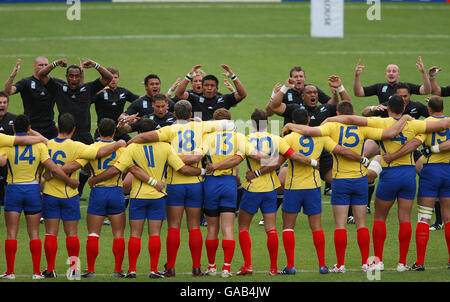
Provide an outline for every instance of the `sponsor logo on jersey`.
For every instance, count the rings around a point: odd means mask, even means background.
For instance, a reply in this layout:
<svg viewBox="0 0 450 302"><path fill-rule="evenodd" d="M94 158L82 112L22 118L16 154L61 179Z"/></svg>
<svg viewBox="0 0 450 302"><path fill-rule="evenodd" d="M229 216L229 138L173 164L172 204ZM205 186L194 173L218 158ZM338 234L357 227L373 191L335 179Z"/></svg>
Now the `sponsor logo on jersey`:
<svg viewBox="0 0 450 302"><path fill-rule="evenodd" d="M386 86L385 84L382 88L382 92L385 93L386 93L386 92L388 88L387 84Z"/></svg>
<svg viewBox="0 0 450 302"><path fill-rule="evenodd" d="M104 96L104 100L108 100L109 98L107 91L104 91L103 96Z"/></svg>
<svg viewBox="0 0 450 302"><path fill-rule="evenodd" d="M80 92L85 92L86 91L86 87L84 86L80 88Z"/></svg>
<svg viewBox="0 0 450 302"><path fill-rule="evenodd" d="M36 88L36 84L35 81L31 81L31 89L35 89Z"/></svg>
<svg viewBox="0 0 450 302"><path fill-rule="evenodd" d="M124 99L125 97L125 93L121 93L119 96L119 99Z"/></svg>
<svg viewBox="0 0 450 302"><path fill-rule="evenodd" d="M204 97L200 97L199 101L200 103L204 103Z"/></svg>
<svg viewBox="0 0 450 302"><path fill-rule="evenodd" d="M288 95L288 101L291 102L293 101L293 97L292 93L288 93L287 97Z"/></svg>
<svg viewBox="0 0 450 302"><path fill-rule="evenodd" d="M324 112L328 110L327 109L326 107L321 107L320 110L320 112Z"/></svg>

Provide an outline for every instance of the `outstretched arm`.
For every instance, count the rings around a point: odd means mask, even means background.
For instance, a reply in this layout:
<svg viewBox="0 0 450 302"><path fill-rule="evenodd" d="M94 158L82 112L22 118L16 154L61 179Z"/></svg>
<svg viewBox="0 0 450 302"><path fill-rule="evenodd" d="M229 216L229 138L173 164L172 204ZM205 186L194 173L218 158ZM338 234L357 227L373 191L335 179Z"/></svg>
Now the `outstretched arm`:
<svg viewBox="0 0 450 302"><path fill-rule="evenodd" d="M129 145L133 143L142 144L142 143L157 142L159 141L159 137L158 133L154 130L152 131L144 132L137 135L131 139L127 142L127 145Z"/></svg>
<svg viewBox="0 0 450 302"><path fill-rule="evenodd" d="M90 186L91 187L95 186L98 183L109 179L121 173L121 171L117 168L113 166L111 167L99 174L93 177L89 178L88 183Z"/></svg>
<svg viewBox="0 0 450 302"><path fill-rule="evenodd" d="M438 72L442 70L442 68L438 68L437 66L432 66L429 70L429 79L431 87L431 94L440 96L441 94L441 89L439 85L437 83L435 77Z"/></svg>
<svg viewBox="0 0 450 302"><path fill-rule="evenodd" d="M58 66L62 67L66 67L67 65L67 59L63 58L53 62L45 67L39 71L38 76L40 81L45 85L47 84L50 79L49 74L50 72Z"/></svg>
<svg viewBox="0 0 450 302"><path fill-rule="evenodd" d="M207 165L206 169L207 173L211 173L215 170L223 170L232 168L238 165L243 161L243 157L242 157L238 155L233 155L235 156L230 157L225 160L224 161L213 164L211 163L207 163Z"/></svg>
<svg viewBox="0 0 450 302"><path fill-rule="evenodd" d="M360 76L365 67L366 66L361 65L361 59L359 59L355 71L354 85L353 86L354 95L360 97L364 97L365 95L364 90L361 84L360 80Z"/></svg>
<svg viewBox="0 0 450 302"><path fill-rule="evenodd" d="M322 136L322 134L319 128L315 127L311 127L306 125L289 123L283 127L282 132L282 137L286 134L291 131L299 133L306 136L316 137L318 136Z"/></svg>
<svg viewBox="0 0 450 302"><path fill-rule="evenodd" d="M17 91L16 85L15 87L13 84L14 80L17 74L20 69L21 59L19 58L10 76L6 82L5 83L4 88L4 92L8 95L12 95L16 93Z"/></svg>
<svg viewBox="0 0 450 302"><path fill-rule="evenodd" d="M82 67L85 69L91 68L95 68L100 74L101 75L100 82L101 82L103 86L107 86L111 81L113 79L113 75L105 68L96 62L92 60L89 59L82 62Z"/></svg>
<svg viewBox="0 0 450 302"><path fill-rule="evenodd" d="M196 70L197 70L202 67L201 66L200 64L193 66L186 76L185 77L181 82L178 87L175 94L177 98L181 100L185 100L188 98L189 94L186 90L187 86L190 82L194 76Z"/></svg>
<svg viewBox="0 0 450 302"><path fill-rule="evenodd" d="M227 72L223 74L230 78L233 82L235 86L236 90L236 92L234 94L236 101L238 102L245 98L247 95L246 91L244 87L238 78L233 72L228 65L224 64L222 64L221 67L225 69Z"/></svg>
<svg viewBox="0 0 450 302"><path fill-rule="evenodd" d="M397 136L403 129L406 124L407 121L412 120L412 117L408 115L403 115L396 123L389 128L384 130L383 129L381 140L384 140L391 139Z"/></svg>
<svg viewBox="0 0 450 302"><path fill-rule="evenodd" d="M285 86L284 84L271 100L268 105L269 109L273 112L279 115L283 115L286 110L286 104L282 102L284 96L290 88L292 88L295 84L295 80L289 77L286 81Z"/></svg>
<svg viewBox="0 0 450 302"><path fill-rule="evenodd" d="M424 95L429 94L432 92L432 88L431 85L430 80L426 72L424 65L422 61L421 56L419 56L416 65L420 72L421 72L423 81L423 85L420 86L420 94Z"/></svg>

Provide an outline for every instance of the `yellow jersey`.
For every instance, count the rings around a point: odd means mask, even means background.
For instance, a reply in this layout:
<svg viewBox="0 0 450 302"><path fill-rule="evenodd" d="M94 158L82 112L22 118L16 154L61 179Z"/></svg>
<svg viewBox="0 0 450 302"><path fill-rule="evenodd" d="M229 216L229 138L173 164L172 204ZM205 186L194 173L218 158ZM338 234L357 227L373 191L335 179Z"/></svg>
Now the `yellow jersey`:
<svg viewBox="0 0 450 302"><path fill-rule="evenodd" d="M354 152L363 156L365 139L381 140L383 129L378 128L364 127L351 125L347 125L335 122L329 122L318 127L320 130L322 136L328 136L332 138L334 142L342 146L350 149ZM333 162L333 178L339 179L358 178L364 177L367 173L367 168L359 162L348 159L340 155L333 154L334 159Z"/></svg>
<svg viewBox="0 0 450 302"><path fill-rule="evenodd" d="M420 140L427 146L431 147L431 146L440 144L450 139L450 130L448 127L445 131L441 132L436 132L425 134L420 134L415 137ZM450 163L450 152L446 151L448 152L432 153L430 157L424 157L423 164L440 163ZM426 117L425 121L438 121L441 119L445 118L444 116L440 117L431 116L427 118Z"/></svg>
<svg viewBox="0 0 450 302"><path fill-rule="evenodd" d="M283 138L283 139L291 148L307 157L317 160L320 156L324 148L330 152L338 145L328 136L320 137L314 137L304 136L298 133L293 132ZM288 164L288 169L285 182L285 189L295 190L302 189L313 189L321 186L320 172L309 165L304 165L289 159Z"/></svg>
<svg viewBox="0 0 450 302"><path fill-rule="evenodd" d="M49 140L47 145L50 158L55 162L55 164L61 167L70 162L80 159L94 160L97 157L98 148L92 145L86 145L81 142L74 141L69 138L61 139L56 138ZM66 183L56 178L53 178L45 182L44 186L43 193L60 198L70 198L78 194L78 189L69 187ZM68 176L73 179L78 179L79 169Z"/></svg>
<svg viewBox="0 0 450 302"><path fill-rule="evenodd" d="M248 170L253 171L260 169L264 164L265 160L258 161L249 157L250 152L257 151L269 155L271 160L272 160L276 163L279 154L283 155L290 150L290 146L282 139L278 136L264 131L256 131L246 136L248 147L245 151L246 158L246 162ZM271 172L263 174L259 177L257 177L250 182L246 181L242 184L243 188L251 192L267 192L275 190L281 185L275 170Z"/></svg>
<svg viewBox="0 0 450 302"><path fill-rule="evenodd" d="M246 149L246 137L242 134L235 131L218 131L204 135L203 140L203 146L202 150L204 156L205 154L207 159L210 163L218 163L236 155L240 156L243 158L245 157ZM238 168L234 167L230 169L216 170L211 174L206 175L217 176L229 175L236 176Z"/></svg>
<svg viewBox="0 0 450 302"><path fill-rule="evenodd" d="M95 176L101 173L114 165L122 153L124 152L125 148L121 147L111 154L104 157L92 160L88 160L82 159L77 160L83 167L87 164L93 176ZM95 187L104 186L122 186L122 173L116 176L105 181L100 182L95 185ZM108 141L101 140L91 145L98 149L106 145L111 144L116 142L114 140Z"/></svg>
<svg viewBox="0 0 450 302"><path fill-rule="evenodd" d="M419 120L412 120L407 122L402 131L395 137L389 140L380 141L381 154L388 153L394 153L400 149L404 144L413 138L420 133L425 133L426 129L426 122ZM376 128L387 129L397 122L397 120L391 117L387 118L373 117L368 117L368 126ZM415 165L413 154L413 152L409 153L393 161L389 164L385 162L383 157L381 163L383 167L391 167L405 165Z"/></svg>
<svg viewBox="0 0 450 302"><path fill-rule="evenodd" d="M202 142L202 138L204 131L203 123L199 122L178 122L178 123L167 126L157 130L159 141L170 143L174 151L180 156L192 154L201 154ZM199 183L202 179L198 176L189 176L181 174L169 166L167 170L167 184L178 184ZM201 168L201 162L191 165L194 167Z"/></svg>
<svg viewBox="0 0 450 302"><path fill-rule="evenodd" d="M125 150L114 165L118 169L122 172L131 166L135 165L141 168L152 178L163 181L167 166L168 164L177 171L183 167L184 163L177 155L169 143L159 142L154 143L140 144L131 144ZM165 194L157 191L154 187L133 177L130 195L131 198L145 199L155 199L164 197Z"/></svg>
<svg viewBox="0 0 450 302"><path fill-rule="evenodd" d="M25 146L19 146L5 147L0 150L0 154L6 154L8 171L8 175L7 180L8 184L25 183L38 182L40 178L40 175L43 169L43 163L50 158L46 144L38 143L37 144Z"/></svg>

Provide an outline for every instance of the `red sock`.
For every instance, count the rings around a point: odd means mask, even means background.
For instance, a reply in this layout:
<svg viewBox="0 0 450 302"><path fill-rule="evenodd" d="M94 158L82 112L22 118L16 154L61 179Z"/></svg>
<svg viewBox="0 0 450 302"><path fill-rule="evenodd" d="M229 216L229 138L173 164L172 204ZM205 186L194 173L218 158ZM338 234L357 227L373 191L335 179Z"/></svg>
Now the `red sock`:
<svg viewBox="0 0 450 302"><path fill-rule="evenodd" d="M136 266L138 257L140 253L141 247L141 238L135 237L131 237L129 238L128 247L129 269L128 273L129 272L136 272Z"/></svg>
<svg viewBox="0 0 450 302"><path fill-rule="evenodd" d="M168 231L166 243L167 261L167 269L174 268L175 266L176 259L178 250L180 245L180 229L176 228L169 228Z"/></svg>
<svg viewBox="0 0 450 302"><path fill-rule="evenodd" d="M70 265L71 269L76 270L78 269L77 265L77 261L79 262L80 243L79 240L78 236L69 236L71 237L66 237L66 247L71 263Z"/></svg>
<svg viewBox="0 0 450 302"><path fill-rule="evenodd" d="M222 242L222 246L224 253L224 264L222 270L228 270L230 271L232 259L234 255L235 247L235 240L224 240L223 238Z"/></svg>
<svg viewBox="0 0 450 302"><path fill-rule="evenodd" d="M125 239L123 238L114 238L113 243L112 249L115 260L115 267L114 271L118 272L122 272L122 267L125 251Z"/></svg>
<svg viewBox="0 0 450 302"><path fill-rule="evenodd" d="M370 236L369 231L367 227L362 227L357 230L357 240L361 255L362 261L362 265L367 264L368 264L368 260L370 251Z"/></svg>
<svg viewBox="0 0 450 302"><path fill-rule="evenodd" d="M270 262L270 266L271 270L276 270L277 268L278 250L279 242L277 232L275 229L273 229L267 232L267 247L269 252Z"/></svg>
<svg viewBox="0 0 450 302"><path fill-rule="evenodd" d="M33 239L35 240L30 240L29 245L30 250L32 255L33 269L33 273L36 274L40 275L41 273L40 266L42 251L42 244L40 239Z"/></svg>
<svg viewBox="0 0 450 302"><path fill-rule="evenodd" d="M416 239L416 248L417 258L416 263L417 265L424 264L426 250L428 239L429 241L429 227L428 223L423 222L419 222L417 223L415 239Z"/></svg>
<svg viewBox="0 0 450 302"><path fill-rule="evenodd" d="M15 255L16 255L17 247L17 240L15 239L8 239L6 240L5 241L5 253L7 266L7 270L6 274L9 274L14 273Z"/></svg>
<svg viewBox="0 0 450 302"><path fill-rule="evenodd" d="M294 267L294 257L295 243L295 239L294 230L290 229L287 229L283 230L282 235L283 243L287 260L287 268L291 268Z"/></svg>
<svg viewBox="0 0 450 302"><path fill-rule="evenodd" d="M400 254L399 263L406 265L406 260L410 244L411 236L412 238L412 231L411 222L402 222L404 223L400 223L399 231L398 235L400 248Z"/></svg>
<svg viewBox="0 0 450 302"><path fill-rule="evenodd" d="M242 253L244 261L244 266L247 267L251 267L252 263L251 254L251 239L249 234L248 229L243 229L239 231L239 243Z"/></svg>
<svg viewBox="0 0 450 302"><path fill-rule="evenodd" d="M447 263L450 263L450 222L447 222L444 227L445 233L445 237L447 245L449 256L449 262Z"/></svg>
<svg viewBox="0 0 450 302"><path fill-rule="evenodd" d="M95 264L99 251L99 237L90 235L89 234L86 245L86 250L88 267L87 272L95 272Z"/></svg>
<svg viewBox="0 0 450 302"><path fill-rule="evenodd" d="M345 254L347 243L347 234L346 229L336 229L334 232L334 240L336 253L337 261L337 266L339 267L345 264Z"/></svg>
<svg viewBox="0 0 450 302"><path fill-rule="evenodd" d="M44 248L47 264L47 272L52 272L50 271L55 270L55 261L58 247L57 236L55 235L51 235L47 234L45 237L44 242Z"/></svg>
<svg viewBox="0 0 450 302"><path fill-rule="evenodd" d="M160 236L150 236L149 239L148 245L148 249L150 256L150 270L155 273L158 272L157 268L159 260L161 248L161 243Z"/></svg>
<svg viewBox="0 0 450 302"><path fill-rule="evenodd" d="M203 243L203 239L202 234L200 229L194 229L189 231L189 246L191 253L193 268L200 268L201 266L201 258Z"/></svg>
<svg viewBox="0 0 450 302"><path fill-rule="evenodd" d="M383 254L384 244L386 237L386 223L383 221L374 221L372 233L375 257L377 257L380 262L383 261Z"/></svg>
<svg viewBox="0 0 450 302"><path fill-rule="evenodd" d="M205 246L207 254L208 262L210 266L215 264L216 253L219 245L219 241L217 237L216 239L206 239L205 242Z"/></svg>
<svg viewBox="0 0 450 302"><path fill-rule="evenodd" d="M320 230L312 232L314 245L315 247L319 263L319 266L326 266L325 261L325 238L323 230Z"/></svg>

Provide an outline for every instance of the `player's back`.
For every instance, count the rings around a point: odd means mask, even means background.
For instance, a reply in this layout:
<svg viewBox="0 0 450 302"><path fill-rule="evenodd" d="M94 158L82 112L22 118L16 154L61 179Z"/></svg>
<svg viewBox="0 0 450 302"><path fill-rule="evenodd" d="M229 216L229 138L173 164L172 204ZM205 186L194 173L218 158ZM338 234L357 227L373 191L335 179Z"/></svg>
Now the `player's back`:
<svg viewBox="0 0 450 302"><path fill-rule="evenodd" d="M388 153L394 153L399 150L402 146L415 137L418 133L424 133L426 129L426 122L417 120L412 120L407 122L403 129L396 137L387 140L379 141L381 152L381 154ZM368 120L368 126L383 129L387 129L394 125L398 121L393 117L385 118L370 117ZM388 164L382 158L382 167L389 167L407 165L414 165L415 163L413 153L409 153L395 160Z"/></svg>
<svg viewBox="0 0 450 302"><path fill-rule="evenodd" d="M179 156L196 154L201 154L202 138L204 131L203 123L199 122L178 122L175 124L158 129L157 131L160 141L170 143L173 149ZM176 184L197 183L201 181L198 176L186 176L174 170L170 165L167 170L167 184ZM201 168L201 162L197 162L191 166Z"/></svg>
<svg viewBox="0 0 450 302"><path fill-rule="evenodd" d="M256 131L251 133L246 137L248 145L248 152L261 152L271 157L267 159L256 160L247 156L246 159L247 169L253 171L258 170L265 165L275 165L278 159L279 152L284 153L288 150L281 150L280 144L284 144L288 149L289 147L279 136L263 131ZM281 185L275 170L271 172L263 174L259 177L255 178L251 182L247 181L243 183L243 187L250 192L266 192L274 190Z"/></svg>
<svg viewBox="0 0 450 302"><path fill-rule="evenodd" d="M421 140L426 146L430 147L444 142L450 139L450 129L448 128L441 132L436 132L425 134L420 134L416 137ZM446 163L446 164L450 163L450 152L446 151L438 153L433 153L428 157L424 159L424 164L442 163ZM433 116L428 117L424 121L438 121L446 117L445 116L439 117Z"/></svg>
<svg viewBox="0 0 450 302"><path fill-rule="evenodd" d="M42 163L49 159L48 149L45 144L41 143L25 146L17 146L2 148L1 154L6 153L8 172L8 184L38 182L43 167Z"/></svg>
<svg viewBox="0 0 450 302"><path fill-rule="evenodd" d="M316 188L321 186L321 181L319 171L311 166L298 163L290 159L288 162L288 168L285 183L285 189L309 189ZM288 143L291 148L307 157L317 160L322 152L324 148L329 151L333 150L336 144L328 137L313 137L305 136L294 132L284 137L284 140Z"/></svg>
<svg viewBox="0 0 450 302"><path fill-rule="evenodd" d="M87 161L88 160L80 160L81 165L83 166L86 164L88 164L89 169L94 176L98 175L111 167L115 164L120 155L124 152L125 148L121 147L114 152L108 155L101 158L96 159ZM97 186L122 186L122 177L121 173L116 176L105 181L100 182L95 185ZM94 143L93 146L97 148L100 148L109 144L115 143L114 139L110 141L101 140Z"/></svg>
<svg viewBox="0 0 450 302"><path fill-rule="evenodd" d="M203 139L203 152L207 158L210 163L218 163L236 155L244 157L245 153L246 137L242 134L235 131L217 131L212 133L206 134ZM220 170L216 170L210 175L215 176L231 175L236 176L237 171L236 167L229 169Z"/></svg>
<svg viewBox="0 0 450 302"><path fill-rule="evenodd" d="M163 181L168 164L177 170L181 168L184 164L176 154L168 143L160 142L153 142L155 143L137 144L130 144L117 161L115 165L118 169L122 171L129 167L135 165L141 168L151 177L156 180ZM154 199L163 197L165 193L158 192L154 187L135 178L132 179L132 188L130 194L131 198L143 198Z"/></svg>

